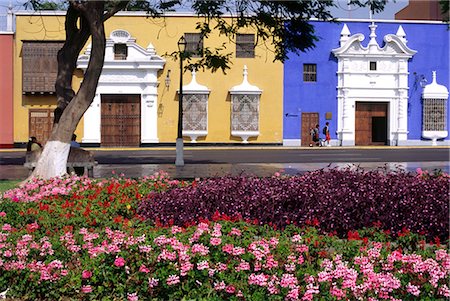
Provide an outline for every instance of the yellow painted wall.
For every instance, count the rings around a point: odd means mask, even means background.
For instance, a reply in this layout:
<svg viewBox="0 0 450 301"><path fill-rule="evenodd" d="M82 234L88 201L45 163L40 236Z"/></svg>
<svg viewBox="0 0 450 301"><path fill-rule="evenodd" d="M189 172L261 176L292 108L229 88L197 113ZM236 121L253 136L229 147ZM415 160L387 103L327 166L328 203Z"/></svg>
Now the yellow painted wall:
<svg viewBox="0 0 450 301"><path fill-rule="evenodd" d="M222 143L242 142L240 138L231 136L231 122L230 118L231 102L229 91L233 86L241 84L244 64L248 67L248 81L263 90L260 101L260 135L256 138L250 138L249 143L282 143L282 99L283 75L281 62L273 62L273 52L264 45L258 45L255 50L255 58L235 58L235 44L230 42L227 37L220 37L215 33L208 38L204 40L204 46L214 48L226 43L227 51L233 53L231 67L225 76L220 70L214 73L208 70L197 72L197 82L208 87L211 91L208 102L208 135L204 138L200 137L197 142ZM140 46L146 48L151 42L155 48L156 53L166 59L166 64L163 71L159 72L158 103L159 112L158 123L158 138L161 143L174 143L177 135L178 92L180 73L179 61L163 55L177 51L177 41L184 33L195 32L196 22L200 20L192 16L173 15L158 19L147 18L142 14L121 13L107 21L105 25L107 38L112 31L119 29L127 30ZM41 18L29 16L19 16L17 20L17 30L16 49L21 49L21 40L44 39L64 39L64 16L45 16ZM28 117L21 93L21 60L18 52L16 56L15 101L15 121ZM19 126L15 134L15 141L21 140L27 136L28 123ZM183 78L185 86L191 81L191 72L186 72ZM171 70L170 75L171 83L168 89L164 83L168 70ZM37 29L38 22L42 23L49 30L47 34ZM78 138L82 139L82 126L78 127L77 132ZM186 136L185 141L190 141Z"/></svg>
<svg viewBox="0 0 450 301"><path fill-rule="evenodd" d="M56 106L56 95L22 95L22 45L24 40L56 40L61 41L65 39L64 21L66 16L62 15L43 16L35 15L16 15L16 16L16 29L14 49L14 142L19 143L28 141L28 137L35 134L29 132L29 109L54 109ZM80 80L82 73L77 72L73 81L73 87L75 91L79 88ZM83 131L83 122L81 121L75 132L81 141Z"/></svg>

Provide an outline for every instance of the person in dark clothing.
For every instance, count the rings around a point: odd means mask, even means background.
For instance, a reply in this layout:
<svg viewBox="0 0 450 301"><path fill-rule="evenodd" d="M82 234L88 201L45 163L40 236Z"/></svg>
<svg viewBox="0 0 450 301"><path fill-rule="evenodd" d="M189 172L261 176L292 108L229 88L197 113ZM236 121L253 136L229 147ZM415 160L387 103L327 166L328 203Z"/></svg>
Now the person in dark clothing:
<svg viewBox="0 0 450 301"><path fill-rule="evenodd" d="M27 144L27 151L33 151L40 150L42 147L41 143L38 142L36 137L35 136L31 136Z"/></svg>

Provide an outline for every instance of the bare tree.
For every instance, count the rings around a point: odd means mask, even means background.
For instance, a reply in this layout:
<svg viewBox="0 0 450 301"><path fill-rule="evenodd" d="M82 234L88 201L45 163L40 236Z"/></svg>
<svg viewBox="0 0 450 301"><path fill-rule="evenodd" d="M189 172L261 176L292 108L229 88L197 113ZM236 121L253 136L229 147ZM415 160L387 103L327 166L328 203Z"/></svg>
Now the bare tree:
<svg viewBox="0 0 450 301"><path fill-rule="evenodd" d="M263 1L259 0L236 0L232 1L218 0L214 1L192 0L185 3L179 0L121 1L117 0L101 1L79 0L69 0L65 21L66 39L64 45L58 53L58 73L56 83L57 108L55 110L54 125L49 139L44 148L31 177L50 178L65 175L71 137L82 117L93 101L99 78L104 64L105 42L104 22L121 10L138 8L147 10L151 17L158 17L165 11L188 6L190 10L201 18L197 25L198 30L206 39L214 30L232 39L240 28L252 28L256 33L257 43L268 43L274 46L275 60L284 61L289 52L297 53L313 47L318 38L314 32L314 28L308 21L313 17L323 20L333 21L329 8L334 5L332 0ZM229 55L224 47L213 49L206 48L201 59L191 63L186 67L208 68L214 71L220 69L225 72L229 65ZM72 76L76 68L77 58L90 36L92 40L92 47L88 66L79 90L75 92L72 87ZM353 5L370 5L372 10L376 12L382 10L386 0L352 0ZM40 0L29 1L35 8L39 9ZM225 14L233 16L230 18L224 18Z"/></svg>

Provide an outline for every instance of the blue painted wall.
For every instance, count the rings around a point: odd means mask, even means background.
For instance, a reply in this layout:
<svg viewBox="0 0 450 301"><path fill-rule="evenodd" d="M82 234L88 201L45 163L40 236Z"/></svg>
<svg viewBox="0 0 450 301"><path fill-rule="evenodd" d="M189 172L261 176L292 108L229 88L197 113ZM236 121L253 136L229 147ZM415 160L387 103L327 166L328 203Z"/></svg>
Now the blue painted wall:
<svg viewBox="0 0 450 301"><path fill-rule="evenodd" d="M329 120L331 129L331 138L336 140L337 116L337 60L330 50L339 47L340 33L345 22L352 35L358 33L364 34L365 38L361 45L367 46L370 32L369 28L370 22L360 22L346 21L341 23L311 22L320 40L316 43L316 47L300 55L290 54L284 65L284 92L283 139L301 139L301 112L319 112L321 128L325 123L325 112L332 112L332 120ZM409 73L408 136L408 140L421 140L421 130L422 112L421 97L422 89L418 81L423 75L430 84L432 80L432 71L437 71L437 82L450 88L449 61L450 54L449 43L450 32L447 24L405 23L395 22L389 23L379 22L376 32L378 44L383 47L384 43L383 39L386 34L395 34L401 24L406 34L407 44L409 48L418 52L409 61ZM317 82L303 82L303 67L305 63L317 64ZM447 124L449 124L450 116L448 116Z"/></svg>

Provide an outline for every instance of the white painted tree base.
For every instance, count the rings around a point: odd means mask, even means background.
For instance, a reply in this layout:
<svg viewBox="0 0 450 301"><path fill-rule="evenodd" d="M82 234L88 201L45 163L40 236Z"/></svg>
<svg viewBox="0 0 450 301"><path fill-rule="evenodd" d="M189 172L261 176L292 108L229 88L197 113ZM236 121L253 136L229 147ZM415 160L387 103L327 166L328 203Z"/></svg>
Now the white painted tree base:
<svg viewBox="0 0 450 301"><path fill-rule="evenodd" d="M55 177L61 177L67 173L67 164L70 148L70 144L57 141L48 141L45 145L36 165L36 167L30 177L36 177L44 179L49 179Z"/></svg>

